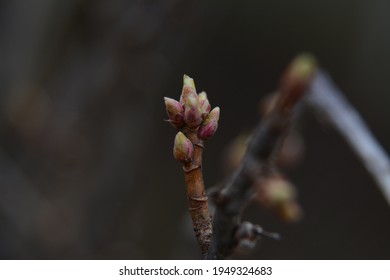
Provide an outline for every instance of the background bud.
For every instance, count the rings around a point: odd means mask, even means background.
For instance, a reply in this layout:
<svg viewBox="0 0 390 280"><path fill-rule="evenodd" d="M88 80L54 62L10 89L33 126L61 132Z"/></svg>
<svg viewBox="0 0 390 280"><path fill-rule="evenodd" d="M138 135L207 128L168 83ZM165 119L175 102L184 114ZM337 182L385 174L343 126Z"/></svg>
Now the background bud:
<svg viewBox="0 0 390 280"><path fill-rule="evenodd" d="M265 179L263 178L259 179L256 183L257 192L253 197L258 203L265 207L273 210L283 221L288 222L296 222L300 220L303 214L303 212L296 200L296 194L295 187L288 181L279 174L275 174Z"/></svg>
<svg viewBox="0 0 390 280"><path fill-rule="evenodd" d="M313 55L307 54L301 54L294 59L289 66L285 72L281 80L279 90L281 95L279 100L279 104L281 108L289 110L304 93L312 80L317 70L317 65L316 60Z"/></svg>
<svg viewBox="0 0 390 280"><path fill-rule="evenodd" d="M184 109L180 102L170 98L164 97L165 104L168 117L170 122L174 127L178 129L185 125L184 118Z"/></svg>
<svg viewBox="0 0 390 280"><path fill-rule="evenodd" d="M201 124L202 120L202 115L199 106L198 96L195 97L197 98L191 97L189 97L186 101L184 108L184 120L188 127L193 129L198 127Z"/></svg>
<svg viewBox="0 0 390 280"><path fill-rule="evenodd" d="M220 110L218 106L210 112L204 120L200 127L198 131L198 137L204 140L206 140L213 136L216 131L218 127L218 122L220 114Z"/></svg>
<svg viewBox="0 0 390 280"><path fill-rule="evenodd" d="M294 186L288 181L280 175L274 175L266 179L264 179L259 182L257 198L259 202L260 202L265 206L269 207L273 207L287 202L295 199L296 194Z"/></svg>
<svg viewBox="0 0 390 280"><path fill-rule="evenodd" d="M193 153L193 145L189 139L181 132L178 132L175 138L174 143L173 156L174 154L175 159L184 164L186 163L190 163L192 161Z"/></svg>

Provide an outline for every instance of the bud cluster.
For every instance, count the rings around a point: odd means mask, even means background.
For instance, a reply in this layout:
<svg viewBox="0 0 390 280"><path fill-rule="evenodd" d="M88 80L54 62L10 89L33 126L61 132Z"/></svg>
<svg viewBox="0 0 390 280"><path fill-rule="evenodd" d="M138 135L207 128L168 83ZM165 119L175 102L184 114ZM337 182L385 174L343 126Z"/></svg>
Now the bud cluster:
<svg viewBox="0 0 390 280"><path fill-rule="evenodd" d="M206 140L212 137L217 130L220 111L219 106L212 109L206 93L204 91L197 93L193 79L186 75L183 76L183 89L179 101L166 97L164 98L168 119L172 126L179 130L175 138L174 151L174 156L176 159L184 164L191 162L193 151L193 143L180 131L185 131L189 129L197 132L197 136L202 140Z"/></svg>

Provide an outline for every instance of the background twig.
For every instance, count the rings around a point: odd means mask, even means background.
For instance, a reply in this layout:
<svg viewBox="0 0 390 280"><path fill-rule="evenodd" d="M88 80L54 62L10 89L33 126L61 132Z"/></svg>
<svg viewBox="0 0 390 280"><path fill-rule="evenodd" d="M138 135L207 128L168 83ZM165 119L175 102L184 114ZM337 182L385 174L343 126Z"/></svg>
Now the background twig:
<svg viewBox="0 0 390 280"><path fill-rule="evenodd" d="M368 127L357 111L353 108L333 82L329 76L325 71L318 71L313 81L310 92L307 96L306 100L308 105L325 117L335 128L352 148L363 163L366 169L370 172L387 202L390 206L390 161L388 156L385 151L373 136Z"/></svg>
<svg viewBox="0 0 390 280"><path fill-rule="evenodd" d="M241 213L246 205L249 198L252 193L251 190L255 180L261 177L266 177L271 174L274 168L273 161L275 158L275 154L279 151L292 118L293 110L304 94L309 83L315 71L315 60L309 55L301 55L294 60L283 75L279 88L279 93L275 105L263 121L259 123L250 141L245 155L239 167L232 177L221 191L217 192L214 196L214 200L217 206L213 220L213 233L210 248L208 254L208 259L221 259L225 258L231 254L240 241L235 234L241 223Z"/></svg>

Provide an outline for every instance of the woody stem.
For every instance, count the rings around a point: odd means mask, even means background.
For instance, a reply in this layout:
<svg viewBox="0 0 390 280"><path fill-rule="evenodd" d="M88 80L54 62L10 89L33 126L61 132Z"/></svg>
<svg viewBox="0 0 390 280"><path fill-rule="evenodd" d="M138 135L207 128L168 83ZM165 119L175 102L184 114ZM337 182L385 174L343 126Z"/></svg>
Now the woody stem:
<svg viewBox="0 0 390 280"><path fill-rule="evenodd" d="M208 200L205 191L204 180L203 182L202 165L203 141L198 138L197 131L189 130L185 132L186 136L190 139L194 146L194 154L192 162L183 166L185 178L187 193L189 204L189 209L196 237L201 248L202 258L205 258L207 254L209 245L211 241L212 227L211 219L208 207Z"/></svg>

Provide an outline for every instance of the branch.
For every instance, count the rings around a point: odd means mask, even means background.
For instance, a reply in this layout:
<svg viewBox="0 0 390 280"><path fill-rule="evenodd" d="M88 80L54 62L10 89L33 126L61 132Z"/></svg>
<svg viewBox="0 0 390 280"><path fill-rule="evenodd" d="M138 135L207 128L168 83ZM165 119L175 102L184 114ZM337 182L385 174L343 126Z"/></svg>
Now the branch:
<svg viewBox="0 0 390 280"><path fill-rule="evenodd" d="M167 112L169 119L168 121L179 131L175 137L173 155L182 164L185 177L186 187L189 204L189 210L192 219L194 231L201 249L202 258L206 258L210 242L211 242L212 226L208 205L208 200L206 195L202 171L202 157L204 142L208 139L213 136L217 129L220 111L219 107L215 107L212 111L209 101L205 92L197 94L194 82L190 77L184 75L183 82L183 89L180 98L180 102L170 98L164 98Z"/></svg>
<svg viewBox="0 0 390 280"><path fill-rule="evenodd" d="M374 137L365 123L358 113L346 99L341 91L335 85L326 72L322 71L318 71L312 84L310 92L306 99L307 104L316 112L320 112L341 135L351 147L363 163L365 167L373 177L387 202L390 206L390 161L388 156L385 151Z"/></svg>
<svg viewBox="0 0 390 280"><path fill-rule="evenodd" d="M236 232L241 227L241 214L249 199L252 193L252 186L259 177L266 177L271 174L274 168L273 162L277 153L280 148L290 124L295 106L302 98L305 91L311 80L315 71L315 65L313 57L302 55L295 59L287 70L281 81L278 98L274 107L262 122L256 128L240 166L227 183L223 189L213 195L216 205L216 209L213 221L213 233L210 247L207 258L210 259L221 259L225 258L231 254L240 241Z"/></svg>
<svg viewBox="0 0 390 280"><path fill-rule="evenodd" d="M189 130L186 134L194 146L194 151L193 160L189 163L184 165L183 169L185 177L186 187L189 204L189 209L193 223L193 227L199 244L201 248L202 257L207 253L211 238L212 228L211 219L208 207L208 200L206 195L202 171L202 164L203 140L199 139L196 132Z"/></svg>

